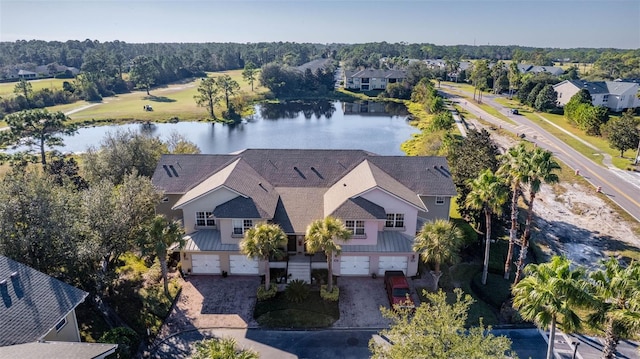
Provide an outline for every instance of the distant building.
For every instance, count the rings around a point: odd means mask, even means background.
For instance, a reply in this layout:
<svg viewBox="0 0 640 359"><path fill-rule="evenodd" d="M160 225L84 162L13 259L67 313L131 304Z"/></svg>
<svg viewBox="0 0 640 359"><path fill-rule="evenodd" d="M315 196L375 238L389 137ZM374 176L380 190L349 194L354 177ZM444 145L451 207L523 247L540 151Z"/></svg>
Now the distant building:
<svg viewBox="0 0 640 359"><path fill-rule="evenodd" d="M535 74L542 73L548 73L554 76L561 76L564 72L563 68L552 66L538 66L530 64L518 64L517 66L519 70L522 74L531 73Z"/></svg>
<svg viewBox="0 0 640 359"><path fill-rule="evenodd" d="M347 89L360 90L364 91L373 90L385 90L388 84L396 83L405 81L406 77L406 71L402 70L390 70L368 69L363 70L345 71L344 86Z"/></svg>
<svg viewBox="0 0 640 359"><path fill-rule="evenodd" d="M23 79L33 79L37 78L37 73L35 72L24 70L19 70L18 73L18 78Z"/></svg>
<svg viewBox="0 0 640 359"><path fill-rule="evenodd" d="M554 85L554 89L558 95L558 105L563 106L567 104L573 95L582 89L588 90L591 96L593 106L605 106L615 112L620 112L630 108L635 108L640 107L640 100L637 96L639 89L639 83L616 81L607 81L591 82L580 80L566 80Z"/></svg>

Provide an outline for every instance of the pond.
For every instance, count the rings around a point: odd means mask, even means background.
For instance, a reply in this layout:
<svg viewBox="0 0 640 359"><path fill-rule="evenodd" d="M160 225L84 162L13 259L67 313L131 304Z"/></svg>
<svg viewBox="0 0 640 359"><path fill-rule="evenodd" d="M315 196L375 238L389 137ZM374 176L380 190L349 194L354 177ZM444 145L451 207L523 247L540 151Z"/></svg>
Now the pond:
<svg viewBox="0 0 640 359"><path fill-rule="evenodd" d="M177 132L196 144L203 153L228 153L248 148L297 148L336 149L361 149L384 155L403 155L399 145L419 131L408 124L406 108L402 104L370 102L365 101L355 103L320 101L312 102L291 102L284 104L260 104L256 106L254 115L235 125L212 124L204 122L181 122L173 124L153 124L149 126L138 124L132 124L81 128L75 136L64 138L65 147L57 149L63 152L84 152L90 146L97 146L108 131L131 130L146 132L165 139L173 132Z"/></svg>

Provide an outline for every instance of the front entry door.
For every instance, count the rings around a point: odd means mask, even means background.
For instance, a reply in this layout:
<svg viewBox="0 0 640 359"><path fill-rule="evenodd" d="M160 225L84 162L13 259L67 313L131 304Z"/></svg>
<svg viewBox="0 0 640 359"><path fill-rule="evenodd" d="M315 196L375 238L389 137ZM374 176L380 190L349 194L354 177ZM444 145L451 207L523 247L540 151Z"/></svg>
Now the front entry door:
<svg viewBox="0 0 640 359"><path fill-rule="evenodd" d="M294 253L297 251L296 235L288 235L287 252Z"/></svg>

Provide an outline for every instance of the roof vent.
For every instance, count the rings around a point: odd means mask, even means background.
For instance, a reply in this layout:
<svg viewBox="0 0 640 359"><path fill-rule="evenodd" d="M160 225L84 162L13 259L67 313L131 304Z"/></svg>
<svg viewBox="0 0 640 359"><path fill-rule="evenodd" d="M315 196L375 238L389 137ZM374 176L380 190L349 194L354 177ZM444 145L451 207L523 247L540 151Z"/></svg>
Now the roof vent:
<svg viewBox="0 0 640 359"><path fill-rule="evenodd" d="M173 165L169 165L169 167L171 171L175 177L179 177L179 176L174 166Z"/></svg>
<svg viewBox="0 0 640 359"><path fill-rule="evenodd" d="M299 167L294 166L293 169L304 179L306 179L306 176L297 168Z"/></svg>
<svg viewBox="0 0 640 359"><path fill-rule="evenodd" d="M166 172L169 177L173 177L172 174L167 165L163 165L163 168Z"/></svg>

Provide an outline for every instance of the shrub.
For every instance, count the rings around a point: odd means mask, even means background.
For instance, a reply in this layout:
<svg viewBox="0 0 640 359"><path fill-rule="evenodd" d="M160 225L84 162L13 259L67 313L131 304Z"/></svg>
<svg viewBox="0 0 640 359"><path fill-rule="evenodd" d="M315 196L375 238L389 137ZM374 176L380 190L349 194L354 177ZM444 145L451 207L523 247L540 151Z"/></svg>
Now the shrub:
<svg viewBox="0 0 640 359"><path fill-rule="evenodd" d="M296 279L288 284L285 290L285 297L288 301L292 302L299 303L305 300L309 295L309 288L306 282L302 280Z"/></svg>
<svg viewBox="0 0 640 359"><path fill-rule="evenodd" d="M332 292L328 292L327 290L327 286L326 285L322 285L320 291L320 295L322 299L329 301L338 301L339 297L339 288L336 286L333 287L333 291Z"/></svg>
<svg viewBox="0 0 640 359"><path fill-rule="evenodd" d="M97 342L117 344L119 345L115 353L117 358L125 359L132 358L137 350L137 346L139 338L136 332L129 328L123 327L118 327L105 332Z"/></svg>
<svg viewBox="0 0 640 359"><path fill-rule="evenodd" d="M257 299L258 301L262 301L267 300L274 297L276 295L277 291L277 286L272 284L269 289L270 290L266 290L264 286L259 286L258 290L257 291Z"/></svg>

